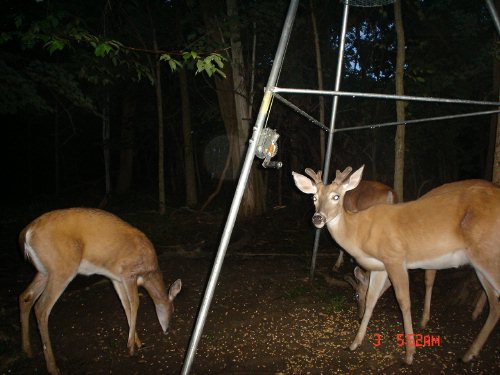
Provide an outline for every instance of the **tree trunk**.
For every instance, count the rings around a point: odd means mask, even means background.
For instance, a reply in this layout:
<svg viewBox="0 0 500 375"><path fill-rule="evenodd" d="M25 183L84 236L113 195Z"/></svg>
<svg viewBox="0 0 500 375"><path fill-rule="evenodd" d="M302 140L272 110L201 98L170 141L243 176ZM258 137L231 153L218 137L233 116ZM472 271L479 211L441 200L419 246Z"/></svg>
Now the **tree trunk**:
<svg viewBox="0 0 500 375"><path fill-rule="evenodd" d="M133 118L136 107L136 102L132 93L126 90L122 99L121 127L120 136L120 161L119 172L117 180L116 193L121 194L125 194L130 191L131 187L133 172L134 146L135 132Z"/></svg>
<svg viewBox="0 0 500 375"><path fill-rule="evenodd" d="M160 61L157 57L155 64L155 83L154 81L157 105L158 127L158 172L159 206L159 214L164 215L166 211L165 177L164 168L164 130L163 107L161 77L161 66ZM158 52L158 48L156 34L153 28L153 42L154 50Z"/></svg>
<svg viewBox="0 0 500 375"><path fill-rule="evenodd" d="M191 133L192 126L191 125L191 113L188 86L188 81L185 69L180 69L179 74L181 97L182 117L184 153L185 179L186 205L189 207L193 207L197 205L197 192L193 145Z"/></svg>
<svg viewBox="0 0 500 375"><path fill-rule="evenodd" d="M238 11L237 0L226 0L228 17L234 22L230 22L231 68L232 68L233 90L236 113L236 118L238 131L240 155L243 155L248 140L249 130L248 98L249 98L247 87L244 74L245 73L242 48L241 40L241 36L239 28L239 22L235 22L238 17Z"/></svg>
<svg viewBox="0 0 500 375"><path fill-rule="evenodd" d="M111 191L111 169L110 146L110 101L109 90L106 89L104 97L104 102L102 118L102 142L103 154L105 177L105 194L100 203L98 208L103 208L107 205Z"/></svg>
<svg viewBox="0 0 500 375"><path fill-rule="evenodd" d="M236 22L238 18L238 9L237 0L226 0L227 12L231 21L230 32L231 58L231 64L234 100L237 128L237 138L240 161L247 148L247 143L249 138L250 116L248 112L249 107L249 95L245 77L245 73L240 31L239 27L240 23ZM256 171L255 166L253 166L242 201L240 211L240 215L244 216L257 215L261 214L264 210L265 203L264 202L265 198L263 194L263 183L261 174Z"/></svg>
<svg viewBox="0 0 500 375"><path fill-rule="evenodd" d="M194 152L192 136L192 129L191 110L188 86L188 78L185 69L178 69L180 86L181 106L182 113L183 145L184 168L186 205L189 207L193 207L198 204L196 172ZM177 10L175 23L176 35L179 45L184 45L185 43L181 23L182 16L178 8Z"/></svg>
<svg viewBox="0 0 500 375"><path fill-rule="evenodd" d="M488 153L486 163L486 169L485 178L492 181L497 184L500 184L500 114L491 115L490 130L490 139ZM498 94L497 98L500 98L500 59L498 58L500 51L500 40L498 35L495 31L494 46L493 45L494 53L492 53L493 58L492 77L493 84L492 91ZM496 9L499 9L500 5L500 1L496 0L495 5Z"/></svg>
<svg viewBox="0 0 500 375"><path fill-rule="evenodd" d="M251 96L248 92L248 86L246 82L240 31L240 24L238 16L237 0L226 0L227 13L230 18L231 25L229 30L231 50L228 56L231 64L224 64L223 70L226 75L226 79L216 76L215 81L220 111L230 145L229 149L231 154L231 169L227 171L228 176L236 177L240 169L240 163L246 150L249 136L250 120ZM264 195L254 196L264 190L262 186L262 176L253 169L249 177L246 190L243 197L239 214L245 216L262 213L265 204ZM204 19L208 32L218 43L229 44L226 40L216 17L210 17L211 9L206 3L202 3Z"/></svg>
<svg viewBox="0 0 500 375"><path fill-rule="evenodd" d="M59 133L59 108L57 105L54 120L54 181L55 195L59 197L60 189L60 166Z"/></svg>
<svg viewBox="0 0 500 375"><path fill-rule="evenodd" d="M404 75L405 53L405 38L402 17L401 2L400 0L396 0L394 4L395 22L397 37L397 49L396 72L395 81L396 79L396 95L404 95ZM394 182L394 188L400 200L404 201L404 174L405 142L405 126L402 125L397 126L395 141L395 159ZM405 120L405 103L401 101L396 102L397 121L400 122Z"/></svg>
<svg viewBox="0 0 500 375"><path fill-rule="evenodd" d="M497 114L496 119L497 117L496 130L496 138L494 155L493 166L492 180L495 184L500 185L500 115ZM500 91L499 93L499 99L500 97Z"/></svg>
<svg viewBox="0 0 500 375"><path fill-rule="evenodd" d="M227 78L225 79L221 77L215 77L216 91L221 115L225 128L228 140L230 144L229 150L231 154L231 168L228 172L228 174L231 178L235 178L239 169L240 159L240 155L238 137L237 133L238 133L234 100L232 81L231 77L232 73L230 66L225 63L223 70Z"/></svg>
<svg viewBox="0 0 500 375"><path fill-rule="evenodd" d="M321 54L316 18L314 10L313 1L314 0L310 0L311 16L312 29L313 33L315 50L316 64L318 87L319 90L324 90L321 58ZM326 139L324 130L320 130L320 159L322 164L325 159L325 153ZM319 120L323 125L325 122L325 103L324 96L320 95L318 99L319 101Z"/></svg>

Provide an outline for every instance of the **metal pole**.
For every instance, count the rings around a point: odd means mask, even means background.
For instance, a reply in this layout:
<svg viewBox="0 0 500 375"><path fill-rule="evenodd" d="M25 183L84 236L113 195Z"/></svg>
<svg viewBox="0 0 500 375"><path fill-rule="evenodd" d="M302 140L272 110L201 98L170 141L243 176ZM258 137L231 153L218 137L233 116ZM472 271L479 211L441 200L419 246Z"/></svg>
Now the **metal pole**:
<svg viewBox="0 0 500 375"><path fill-rule="evenodd" d="M354 98L358 97L363 98L384 99L399 100L423 102L443 103L450 104L462 104L496 106L500 105L500 102L457 99L448 98L424 97L403 95L385 94L369 93L355 92L333 91L322 90L302 89L285 88L275 87L273 91L275 93L307 94L314 95L319 95L349 97Z"/></svg>
<svg viewBox="0 0 500 375"><path fill-rule="evenodd" d="M383 127L399 125L408 125L415 124L432 121L437 121L453 119L469 117L488 115L493 114L500 113L500 110L491 110L487 111L474 112L454 115L449 115L432 117L428 118L411 120L399 121L359 126L336 129L335 132L340 132L358 130L369 129L373 129Z"/></svg>
<svg viewBox="0 0 500 375"><path fill-rule="evenodd" d="M292 0L289 7L275 57L256 122L246 155L235 193L218 250L197 319L191 338L188 349L182 369L181 374L186 375L190 373L195 354L202 332L219 275L240 205L254 158L255 154L257 141L260 135L267 114L270 106L272 95L272 88L276 85L281 68L298 6L298 0Z"/></svg>
<svg viewBox="0 0 500 375"><path fill-rule="evenodd" d="M329 134L327 142L327 146L323 170L323 183L327 184L333 145L333 140L336 118L339 96L334 96L333 100ZM341 74L342 72L345 43L345 39L349 8L349 2L346 0L344 4L344 10L341 33L340 40L338 61L337 63L336 80L334 90L338 92L340 87ZM316 229L315 238L313 247L310 272L310 281L313 282L316 262L317 252L319 244L319 240L321 229Z"/></svg>
<svg viewBox="0 0 500 375"><path fill-rule="evenodd" d="M491 15L498 34L500 35L500 23L499 18L496 11L495 6L492 0L486 0L486 3L489 11Z"/></svg>
<svg viewBox="0 0 500 375"><path fill-rule="evenodd" d="M298 113L305 117L314 124L318 126L322 129L326 131L330 131L328 130L330 129L323 124L295 105L278 94L273 92L273 96L284 104L288 106Z"/></svg>
<svg viewBox="0 0 500 375"><path fill-rule="evenodd" d="M366 129L373 129L381 127L400 125L407 125L425 122L445 120L460 118L479 116L499 113L500 110L490 110L486 111L464 113L453 115L447 115L431 117L419 119L399 121L380 123L376 123L367 125L350 127L335 129L335 132L341 132ZM294 111L303 116L315 125L327 132L329 132L329 128L289 101L274 91L273 96L281 102L294 110ZM497 105L500 106L500 101Z"/></svg>

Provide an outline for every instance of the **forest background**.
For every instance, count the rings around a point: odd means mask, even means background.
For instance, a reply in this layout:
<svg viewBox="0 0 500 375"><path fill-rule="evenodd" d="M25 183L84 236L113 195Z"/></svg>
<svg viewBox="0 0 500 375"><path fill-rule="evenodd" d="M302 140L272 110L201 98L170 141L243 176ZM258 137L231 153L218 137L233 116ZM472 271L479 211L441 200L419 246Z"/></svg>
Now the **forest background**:
<svg viewBox="0 0 500 375"><path fill-rule="evenodd" d="M4 1L0 4L0 108L4 173L2 207L27 207L37 212L64 206L107 206L124 203L165 213L167 208L226 209L232 196L241 163L270 70L289 3L283 0L125 1L106 0L72 1ZM498 101L498 36L485 2L463 0L401 1L405 40L404 86L406 95ZM405 138L404 197L410 200L445 182L468 178L492 178L497 118L493 115L407 125ZM258 215L273 206L287 205L300 196L293 187L290 171L301 171L306 167L321 168L325 132L282 104L274 100L267 125L280 133L277 160L284 162L281 170L263 169L256 160L241 214ZM301 1L279 80L280 87L317 89L320 74L324 90L333 90L338 53L342 5L337 1ZM393 6L368 8L351 7L341 86L342 91L394 94L397 46ZM393 185L395 126L337 133L334 139L332 168L366 165L365 177ZM341 97L336 128L396 121L396 105L393 101ZM460 105L409 102L405 108L407 120L467 112L485 108ZM330 119L331 97L290 95L286 98L316 118ZM322 99L327 112L319 116Z"/></svg>

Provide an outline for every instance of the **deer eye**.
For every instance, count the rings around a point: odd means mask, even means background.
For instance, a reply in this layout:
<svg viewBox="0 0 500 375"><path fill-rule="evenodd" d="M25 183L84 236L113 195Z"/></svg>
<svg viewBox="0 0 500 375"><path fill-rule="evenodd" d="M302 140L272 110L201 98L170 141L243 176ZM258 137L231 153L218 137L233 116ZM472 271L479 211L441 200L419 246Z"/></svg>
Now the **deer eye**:
<svg viewBox="0 0 500 375"><path fill-rule="evenodd" d="M313 195L313 202L317 202L318 198L317 195Z"/></svg>
<svg viewBox="0 0 500 375"><path fill-rule="evenodd" d="M338 201L340 198L341 197L337 194L334 194L331 199L335 201Z"/></svg>

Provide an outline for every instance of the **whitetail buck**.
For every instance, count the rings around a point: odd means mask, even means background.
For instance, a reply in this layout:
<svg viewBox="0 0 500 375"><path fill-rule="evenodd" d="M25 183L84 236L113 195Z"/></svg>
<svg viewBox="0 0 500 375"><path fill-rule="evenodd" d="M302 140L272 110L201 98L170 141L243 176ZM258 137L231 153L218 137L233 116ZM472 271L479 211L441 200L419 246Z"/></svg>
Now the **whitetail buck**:
<svg viewBox="0 0 500 375"><path fill-rule="evenodd" d="M37 218L20 233L20 243L26 257L31 261L38 271L32 283L19 297L23 350L31 357L32 351L29 336L29 316L32 307L35 303L35 312L41 337L48 373L59 374L53 352L48 330L48 320L52 308L71 280L78 274L88 275L99 274L110 279L124 308L129 326L128 345L129 353L133 355L136 347L140 348L142 344L136 331L136 320L139 303L138 286L142 285L147 291L155 304L157 316L164 333L166 333L173 310L173 300L181 289L181 280L175 281L167 292L158 263L154 248L149 240L142 232L110 213L95 209L71 208L49 212Z"/></svg>
<svg viewBox="0 0 500 375"><path fill-rule="evenodd" d="M301 192L313 195L316 211L312 219L314 225L319 228L326 226L337 243L350 253L363 268L371 271L369 288L366 300L366 310L359 329L350 349L355 350L362 342L376 302L389 276L402 312L406 341L405 363L412 364L415 348L410 339L413 334L409 288L408 269L446 269L471 264L487 294L490 308L488 317L482 329L462 359L466 362L477 356L497 322L500 315L500 197L500 189L494 185L481 186L460 182L448 184L446 192L430 194L415 201L394 205L380 204L355 213L346 211L343 206L345 193L355 188L362 179L363 166L343 182L327 185L314 183L308 178L293 171L294 182Z"/></svg>
<svg viewBox="0 0 500 375"><path fill-rule="evenodd" d="M356 188L346 193L344 200L344 207L347 211L356 212L363 210L376 204L385 203L391 204L398 202L397 194L392 188L380 182L368 180L362 180ZM316 184L321 183L322 172L319 170L317 174L311 169L307 168L305 171L313 180ZM343 263L344 254L343 250L339 250L339 255L332 271L338 271L341 267ZM343 173L337 170L336 173L335 183L342 183L350 172L350 170Z"/></svg>
<svg viewBox="0 0 500 375"><path fill-rule="evenodd" d="M347 192L344 198L344 208L349 211L356 212L363 210L375 204L381 203L377 197L380 197L384 186L386 191L394 197L393 202L389 200L385 203L397 203L397 196L395 192L387 186L383 184L375 182L377 186L371 181L364 181L362 180L356 188ZM354 279L349 275L344 279L355 289L359 318L362 319L365 311L366 301L366 297L369 285L370 275L370 271L364 271L359 267L355 267L354 272ZM437 270L430 269L425 271L425 288L424 307L420 325L421 328L425 328L430 318L430 312L432 295L432 291L435 280ZM486 302L486 295L483 291L477 301L471 318L475 321L482 311ZM482 186L489 187L492 183L482 180L467 180L461 182L461 187L474 186ZM446 192L450 187L453 189L454 184L446 184L434 189L423 196L426 197ZM343 183L352 169L348 168L342 173L337 170L334 182L339 183ZM316 184L321 181L321 170L317 174L309 168L305 171L313 180ZM390 280L387 279L379 297L391 286ZM364 185L364 189L359 188ZM351 199L352 195L356 199Z"/></svg>

